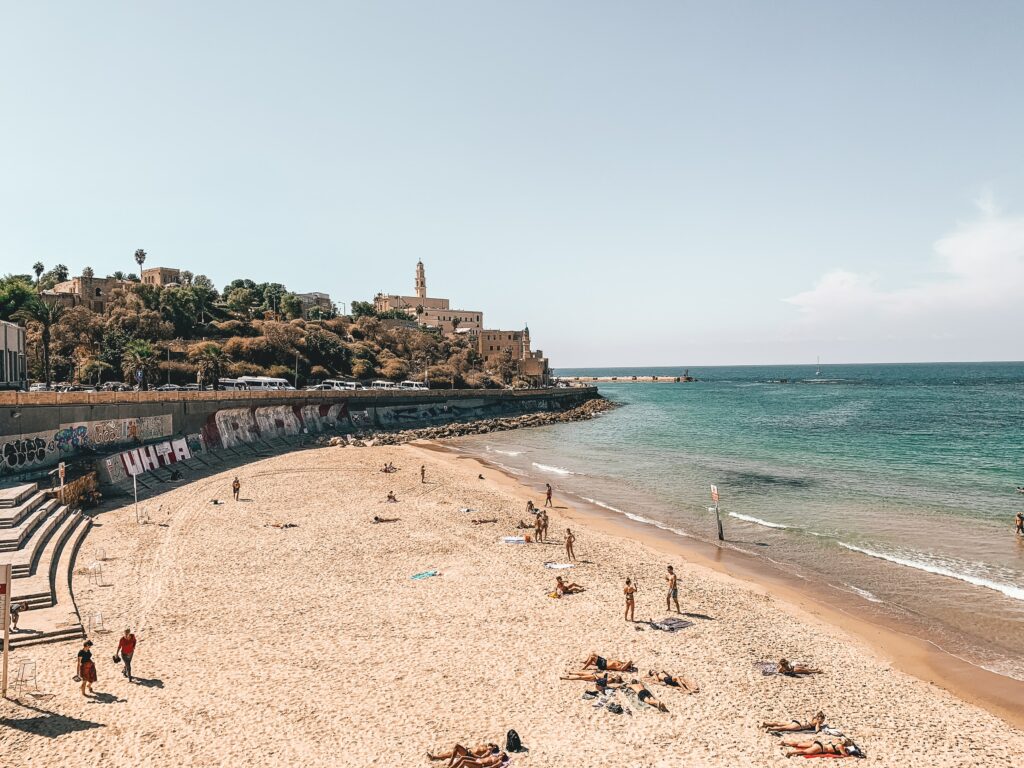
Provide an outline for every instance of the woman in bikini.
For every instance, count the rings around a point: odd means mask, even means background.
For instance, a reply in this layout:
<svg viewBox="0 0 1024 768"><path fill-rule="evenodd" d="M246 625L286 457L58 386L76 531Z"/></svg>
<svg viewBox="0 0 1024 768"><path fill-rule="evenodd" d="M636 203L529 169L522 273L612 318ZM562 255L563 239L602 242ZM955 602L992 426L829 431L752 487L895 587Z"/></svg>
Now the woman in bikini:
<svg viewBox="0 0 1024 768"><path fill-rule="evenodd" d="M563 580L561 576L556 576L556 587L555 592L560 596L568 594L576 594L585 590L584 587L575 583L566 584Z"/></svg>
<svg viewBox="0 0 1024 768"><path fill-rule="evenodd" d="M508 762L509 758L507 754L503 752L499 752L481 757L464 756L453 758L451 762L448 764L449 768L495 768L504 765Z"/></svg>
<svg viewBox="0 0 1024 768"><path fill-rule="evenodd" d="M635 692L640 703L645 703L657 709L662 712L668 712L667 708L662 702L655 698L651 692L641 683L634 678L626 688Z"/></svg>
<svg viewBox="0 0 1024 768"><path fill-rule="evenodd" d="M633 670L633 661L629 661L609 660L596 654L591 654L583 664L582 669L586 669L593 666L600 671L610 671L627 672Z"/></svg>
<svg viewBox="0 0 1024 768"><path fill-rule="evenodd" d="M817 734L825 724L825 715L822 711L818 711L814 716L809 723L803 723L797 720L792 720L788 722L764 722L760 725L764 730L782 732L791 732L808 731L812 730Z"/></svg>
<svg viewBox="0 0 1024 768"><path fill-rule="evenodd" d="M794 665L784 658L779 661L776 669L777 673L782 675L793 676L815 674L821 674L821 670L798 664Z"/></svg>
<svg viewBox="0 0 1024 768"><path fill-rule="evenodd" d="M635 622L634 612L635 610L635 600L634 596L637 590L636 586L632 584L631 578L627 578L625 584L624 592L625 598L625 620Z"/></svg>
<svg viewBox="0 0 1024 768"><path fill-rule="evenodd" d="M570 562L575 561L574 547L575 537L571 530L571 529L566 528L565 546L567 558Z"/></svg>
<svg viewBox="0 0 1024 768"><path fill-rule="evenodd" d="M564 676L560 677L561 680L570 681L578 681L595 682L602 681L602 685L606 688L609 684L618 685L623 684L624 680L621 675L610 675L606 673L600 675L596 673L574 672L569 672Z"/></svg>
<svg viewBox="0 0 1024 768"><path fill-rule="evenodd" d="M857 756L861 754L859 749L852 740L846 737L835 737L827 741L817 740L790 743L784 746L784 754L787 758L794 756L833 755L838 757Z"/></svg>
<svg viewBox="0 0 1024 768"><path fill-rule="evenodd" d="M457 743L451 750L434 755L428 752L427 756L430 761L453 760L459 757L468 756L479 758L487 755L500 753L500 747L496 744L489 743L473 746L475 747L466 747Z"/></svg>
<svg viewBox="0 0 1024 768"><path fill-rule="evenodd" d="M669 687L677 687L689 693L695 693L699 692L699 686L695 683L678 676L674 676L664 671L656 672L650 669L647 676L654 682Z"/></svg>

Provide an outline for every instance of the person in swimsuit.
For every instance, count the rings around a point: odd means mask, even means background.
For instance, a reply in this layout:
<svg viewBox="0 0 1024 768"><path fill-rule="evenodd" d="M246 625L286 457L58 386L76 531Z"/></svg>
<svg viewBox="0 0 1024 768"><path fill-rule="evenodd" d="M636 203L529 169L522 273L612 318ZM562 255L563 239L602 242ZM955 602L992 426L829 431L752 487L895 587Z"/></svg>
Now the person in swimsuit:
<svg viewBox="0 0 1024 768"><path fill-rule="evenodd" d="M817 740L790 743L784 746L784 753L787 758L793 756L834 755L841 757L860 755L860 750L851 739L844 737L834 737L828 740Z"/></svg>
<svg viewBox="0 0 1024 768"><path fill-rule="evenodd" d="M232 483L232 491L234 500L237 501L239 500L240 488L240 481L236 475Z"/></svg>
<svg viewBox="0 0 1024 768"><path fill-rule="evenodd" d="M540 515L541 522L542 528L542 534L545 541L547 537L549 523L549 519L546 511L542 511Z"/></svg>
<svg viewBox="0 0 1024 768"><path fill-rule="evenodd" d="M672 603L674 600L676 612L681 613L680 607L678 601L678 591L677 578L672 565L667 565L667 571L666 580L668 584L668 592L666 598L666 610L670 611Z"/></svg>
<svg viewBox="0 0 1024 768"><path fill-rule="evenodd" d="M629 661L609 660L596 654L591 654L582 666L584 670L592 666L601 671L612 671L627 672L633 670L633 661Z"/></svg>
<svg viewBox="0 0 1024 768"><path fill-rule="evenodd" d="M575 561L575 556L573 546L575 541L575 537L571 530L567 528L566 530L565 547L568 561Z"/></svg>
<svg viewBox="0 0 1024 768"><path fill-rule="evenodd" d="M539 543L543 543L542 532L543 534L543 523L542 516L538 514L535 520L534 526L535 536L535 541Z"/></svg>
<svg viewBox="0 0 1024 768"><path fill-rule="evenodd" d="M466 747L456 743L451 750L434 755L428 752L427 756L429 760L434 761L447 760L451 761L461 756L482 757L492 754L496 754L501 750L497 744L489 743L473 746L475 747Z"/></svg>
<svg viewBox="0 0 1024 768"><path fill-rule="evenodd" d="M393 491L389 491L387 495L386 502L391 503L397 503L398 499Z"/></svg>
<svg viewBox="0 0 1024 768"><path fill-rule="evenodd" d="M792 720L788 722L763 722L761 726L764 730L782 732L791 732L808 731L812 730L817 734L825 724L825 715L822 711L818 711L814 716L809 723L803 723L797 720Z"/></svg>
<svg viewBox="0 0 1024 768"><path fill-rule="evenodd" d="M572 681L581 681L596 682L601 681L602 687L608 687L610 684L615 685L619 685L623 684L624 680L621 675L610 675L606 673L600 675L596 673L574 672L569 672L564 676L560 677L561 680Z"/></svg>
<svg viewBox="0 0 1024 768"><path fill-rule="evenodd" d="M695 683L678 676L672 675L664 671L656 672L653 670L649 670L647 677L656 683L669 687L677 687L689 693L695 693L699 692L699 686Z"/></svg>
<svg viewBox="0 0 1024 768"><path fill-rule="evenodd" d="M92 641L86 640L83 645L77 656L76 675L81 681L81 694L86 697L86 687L90 694L94 694L93 685L97 680L96 668L92 656Z"/></svg>
<svg viewBox="0 0 1024 768"><path fill-rule="evenodd" d="M624 589L625 601L625 620L630 621L635 623L635 600L634 596L637 590L636 586L632 584L632 580L627 577Z"/></svg>
<svg viewBox="0 0 1024 768"><path fill-rule="evenodd" d="M816 674L822 673L821 670L798 664L794 665L784 658L779 661L776 669L777 673L781 675L794 676Z"/></svg>
<svg viewBox="0 0 1024 768"><path fill-rule="evenodd" d="M644 703L656 708L660 711L664 712L668 711L665 705L660 701L641 683L634 678L626 688L635 692L640 703Z"/></svg>
<svg viewBox="0 0 1024 768"><path fill-rule="evenodd" d="M1016 534L1019 535L1024 535L1024 511L1018 511L1015 518Z"/></svg>
<svg viewBox="0 0 1024 768"><path fill-rule="evenodd" d="M546 490L545 507L553 506L553 499L552 501L553 490L550 484L546 482Z"/></svg>
<svg viewBox="0 0 1024 768"><path fill-rule="evenodd" d="M491 519L475 519L471 520L471 523L477 525L482 524L495 523L499 522L497 518Z"/></svg>
<svg viewBox="0 0 1024 768"><path fill-rule="evenodd" d="M561 576L556 576L556 587L555 592L560 596L567 594L576 594L585 590L584 587L575 583L566 584Z"/></svg>
<svg viewBox="0 0 1024 768"><path fill-rule="evenodd" d="M508 762L509 758L507 754L503 752L499 752L481 757L464 756L453 758L449 764L447 768L495 768Z"/></svg>
<svg viewBox="0 0 1024 768"><path fill-rule="evenodd" d="M531 499L529 500L527 502L527 508L526 510L528 514L536 515L538 511Z"/></svg>

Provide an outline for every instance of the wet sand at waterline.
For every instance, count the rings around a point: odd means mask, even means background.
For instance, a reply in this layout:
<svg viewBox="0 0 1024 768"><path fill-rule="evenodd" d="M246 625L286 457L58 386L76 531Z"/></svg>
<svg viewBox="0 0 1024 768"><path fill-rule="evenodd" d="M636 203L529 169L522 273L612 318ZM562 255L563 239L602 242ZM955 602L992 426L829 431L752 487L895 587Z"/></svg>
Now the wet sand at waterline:
<svg viewBox="0 0 1024 768"><path fill-rule="evenodd" d="M761 719L806 718L818 709L867 751L870 764L884 766L1015 766L1024 754L1024 733L974 705L896 669L859 638L766 591L598 525L555 498L550 544L508 545L500 542L525 515L525 489L475 461L408 446L396 448L326 448L273 458L186 485L143 503L153 523L138 527L131 506L103 513L83 546L79 568L104 548L107 587L91 585L76 575L75 592L83 617L102 611L109 634L93 633L102 699L83 699L72 681L77 644L45 646L11 653L38 662L40 687L55 697L0 703L0 759L4 765L53 766L427 766L426 752L459 743L502 742L507 729L516 728L531 751L514 757L513 766L787 765L777 739L758 730ZM630 714L616 715L581 698L589 684L557 679L592 652L693 678L702 688L694 695L654 686L670 712L663 714L620 695ZM622 584L627 575L639 579L636 618L665 618L663 574L670 561L680 576L680 604L694 625L673 634L637 628L622 619ZM119 632L130 625L140 638L133 666L143 684L129 685L111 660ZM752 663L782 656L823 668L827 674L801 679L762 676ZM576 534L579 565L560 572L543 567L546 561L565 561L562 537L567 519ZM547 597L559 572L588 589L560 600ZM231 502L230 479L239 474L243 502ZM389 476L378 470L389 459L401 469ZM409 576L433 569L441 575L416 581ZM498 518L498 524L472 525L473 518ZM374 526L373 515L400 519ZM419 464L427 464L427 484L420 483ZM390 489L400 502L383 503Z"/></svg>

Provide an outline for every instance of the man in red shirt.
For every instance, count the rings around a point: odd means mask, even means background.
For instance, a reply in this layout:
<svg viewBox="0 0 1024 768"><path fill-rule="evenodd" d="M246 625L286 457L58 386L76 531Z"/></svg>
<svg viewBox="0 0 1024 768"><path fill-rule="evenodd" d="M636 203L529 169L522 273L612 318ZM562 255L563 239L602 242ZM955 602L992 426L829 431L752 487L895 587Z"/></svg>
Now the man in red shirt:
<svg viewBox="0 0 1024 768"><path fill-rule="evenodd" d="M137 641L135 637L131 632L130 628L126 628L122 637L119 641L118 650L118 654L124 663L123 674L129 679L129 683L133 681L131 667L132 659Z"/></svg>

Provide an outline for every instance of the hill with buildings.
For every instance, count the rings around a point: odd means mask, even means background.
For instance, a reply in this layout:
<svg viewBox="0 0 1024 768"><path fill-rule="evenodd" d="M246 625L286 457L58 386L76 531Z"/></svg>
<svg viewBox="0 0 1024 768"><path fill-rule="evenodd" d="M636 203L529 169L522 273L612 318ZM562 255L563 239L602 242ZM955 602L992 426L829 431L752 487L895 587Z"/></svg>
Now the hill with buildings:
<svg viewBox="0 0 1024 768"><path fill-rule="evenodd" d="M236 279L219 290L207 276L176 268L143 266L147 255L140 249L134 256L140 273L118 273L98 278L88 266L73 278L62 264L47 270L41 262L33 265L33 273L0 277L0 320L25 327L26 331L6 333L0 380L15 386L26 380L90 384L141 379L145 388L166 383L211 385L223 376L264 375L286 378L300 387L330 378L425 380L433 387L536 386L547 382L549 365L541 352L532 350L529 331L486 329L481 311L452 309L450 299L427 297L424 264L417 263L414 296L378 294L373 301L353 301L351 308L333 303L328 294L290 292L284 284Z"/></svg>

